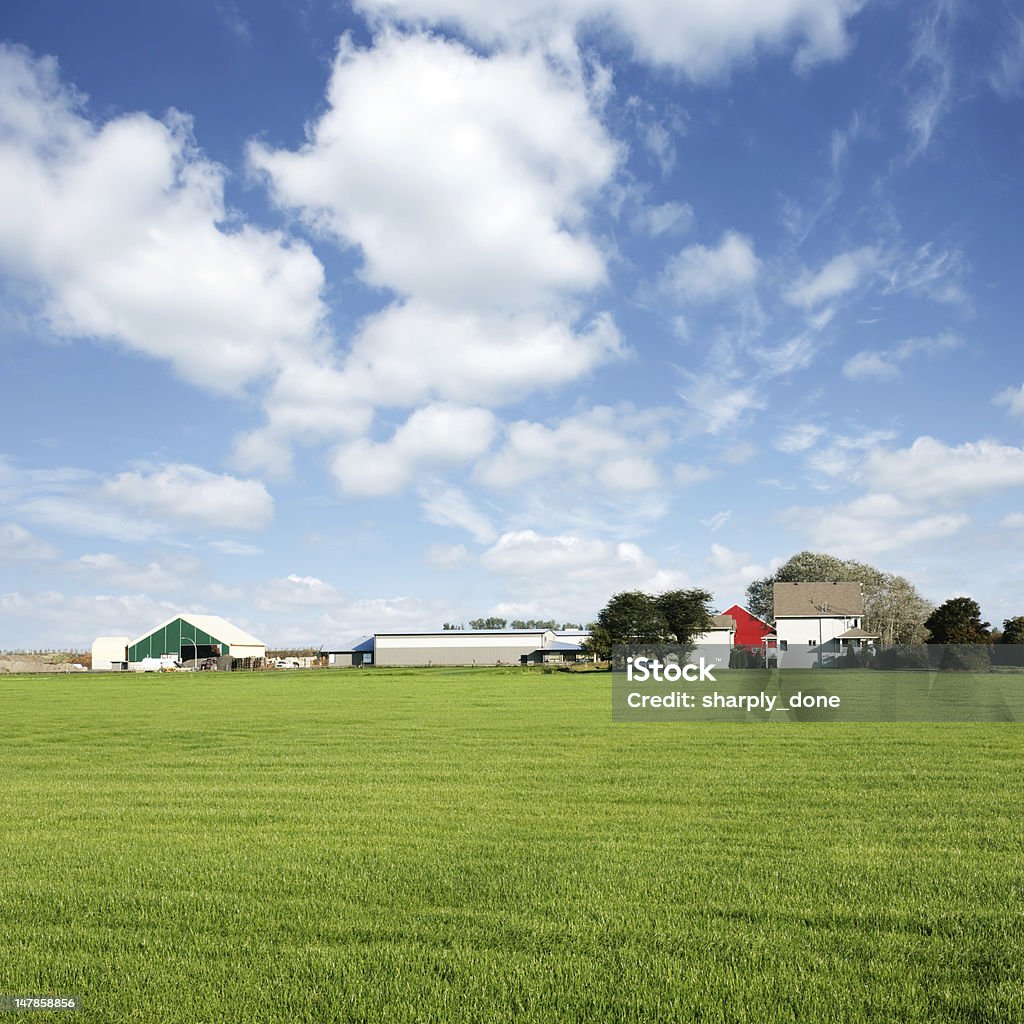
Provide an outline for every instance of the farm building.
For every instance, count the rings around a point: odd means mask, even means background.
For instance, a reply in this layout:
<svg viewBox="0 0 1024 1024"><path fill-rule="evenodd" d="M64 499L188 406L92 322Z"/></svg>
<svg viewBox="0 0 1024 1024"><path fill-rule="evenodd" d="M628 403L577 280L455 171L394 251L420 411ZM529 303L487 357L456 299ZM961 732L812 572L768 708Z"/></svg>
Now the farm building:
<svg viewBox="0 0 1024 1024"><path fill-rule="evenodd" d="M128 644L127 659L129 666L140 663L145 659L173 655L177 660L186 661L227 656L234 658L265 658L266 652L265 644L220 616L200 614L181 614L170 619Z"/></svg>
<svg viewBox="0 0 1024 1024"><path fill-rule="evenodd" d="M114 637L97 637L93 643L91 665L93 671L100 671L123 670L127 663L127 651L130 640L129 636L116 636Z"/></svg>
<svg viewBox="0 0 1024 1024"><path fill-rule="evenodd" d="M879 638L863 630L864 602L861 584L856 582L775 582L773 586L774 613L779 655L790 652L787 662L792 668L817 663L826 655L834 656L874 646Z"/></svg>
<svg viewBox="0 0 1024 1024"><path fill-rule="evenodd" d="M543 665L576 663L593 659L591 653L580 644L561 640L551 641L548 645L537 649L529 654L522 655L519 662L523 665Z"/></svg>
<svg viewBox="0 0 1024 1024"><path fill-rule="evenodd" d="M736 604L725 610L724 615L734 618L736 625L736 629L733 643L737 646L744 647L759 648L763 645L765 637L770 635L774 632L770 624L764 620L754 615L742 606Z"/></svg>
<svg viewBox="0 0 1024 1024"><path fill-rule="evenodd" d="M693 641L695 647L702 647L710 645L723 645L732 646L737 628L736 620L727 614L711 616L712 624L709 630L696 636Z"/></svg>
<svg viewBox="0 0 1024 1024"><path fill-rule="evenodd" d="M326 644L321 647L319 654L326 662L329 667L359 667L363 665L372 665L374 652L374 637L370 635L357 643Z"/></svg>
<svg viewBox="0 0 1024 1024"><path fill-rule="evenodd" d="M582 652L582 643L587 634L578 630L562 631L547 629L524 630L449 630L433 632L377 633L356 644L324 645L320 652L330 665L341 667L366 665L393 666L457 666L519 664L526 658L532 663L557 660L572 660Z"/></svg>

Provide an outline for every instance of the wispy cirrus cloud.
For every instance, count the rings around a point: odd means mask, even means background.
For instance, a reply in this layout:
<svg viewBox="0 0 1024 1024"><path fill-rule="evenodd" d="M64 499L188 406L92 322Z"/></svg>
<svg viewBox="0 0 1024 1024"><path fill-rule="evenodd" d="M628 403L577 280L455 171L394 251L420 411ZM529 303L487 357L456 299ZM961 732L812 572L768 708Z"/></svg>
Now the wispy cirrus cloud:
<svg viewBox="0 0 1024 1024"><path fill-rule="evenodd" d="M998 393L993 400L996 405L1005 407L1010 415L1024 419L1024 383L1019 388L1009 387Z"/></svg>
<svg viewBox="0 0 1024 1024"><path fill-rule="evenodd" d="M959 15L959 0L933 0L928 11L918 22L910 58L905 73L908 95L905 111L905 126L911 141L907 156L908 161L916 159L928 150L943 118L950 108L953 101L955 70L952 43Z"/></svg>
<svg viewBox="0 0 1024 1024"><path fill-rule="evenodd" d="M56 558L58 553L56 548L51 544L34 535L19 524L11 522L0 523L0 564L15 562L44 561Z"/></svg>
<svg viewBox="0 0 1024 1024"><path fill-rule="evenodd" d="M909 339L882 350L863 350L856 353L843 363L842 374L849 379L857 381L866 380L888 381L898 379L903 371L903 365L917 354L932 356L960 348L964 342L956 335L948 332L932 338L921 338Z"/></svg>
<svg viewBox="0 0 1024 1024"><path fill-rule="evenodd" d="M993 90L1004 100L1012 100L1024 95L1024 15L1009 13L1006 31L992 68L988 76L988 81Z"/></svg>

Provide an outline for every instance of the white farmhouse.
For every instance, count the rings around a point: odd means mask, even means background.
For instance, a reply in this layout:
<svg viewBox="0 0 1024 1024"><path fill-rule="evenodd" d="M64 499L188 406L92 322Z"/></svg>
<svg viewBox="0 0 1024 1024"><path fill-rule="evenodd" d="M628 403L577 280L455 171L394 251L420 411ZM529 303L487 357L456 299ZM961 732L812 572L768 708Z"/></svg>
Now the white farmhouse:
<svg viewBox="0 0 1024 1024"><path fill-rule="evenodd" d="M777 583L773 584L775 628L780 661L790 667L809 666L820 662L821 657L840 655L851 649L858 650L872 646L878 638L863 629L864 602L861 584L854 582Z"/></svg>

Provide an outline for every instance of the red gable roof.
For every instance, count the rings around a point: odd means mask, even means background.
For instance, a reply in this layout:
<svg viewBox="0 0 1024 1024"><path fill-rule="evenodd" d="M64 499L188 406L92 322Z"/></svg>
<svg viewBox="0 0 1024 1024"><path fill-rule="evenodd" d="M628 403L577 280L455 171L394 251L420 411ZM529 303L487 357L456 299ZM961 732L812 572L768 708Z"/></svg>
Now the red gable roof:
<svg viewBox="0 0 1024 1024"><path fill-rule="evenodd" d="M772 632L772 628L768 623L754 615L741 606L733 605L722 613L735 619L737 627L734 642L738 646L749 646L758 647L762 646L762 639L766 633Z"/></svg>

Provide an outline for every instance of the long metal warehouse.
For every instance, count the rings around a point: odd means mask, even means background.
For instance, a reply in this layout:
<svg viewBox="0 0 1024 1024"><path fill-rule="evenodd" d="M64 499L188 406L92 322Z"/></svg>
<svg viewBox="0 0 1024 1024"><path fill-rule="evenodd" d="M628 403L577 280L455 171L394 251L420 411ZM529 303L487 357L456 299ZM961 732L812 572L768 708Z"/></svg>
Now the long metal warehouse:
<svg viewBox="0 0 1024 1024"><path fill-rule="evenodd" d="M479 666L503 664L520 664L523 658L545 650L551 651L546 661L558 660L557 651L562 660L576 660L577 656L583 656L582 644L588 635L585 631L571 630L532 629L528 630L448 630L433 632L387 632L377 633L357 644L323 645L321 652L332 666L364 665L395 666Z"/></svg>

